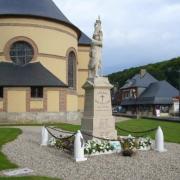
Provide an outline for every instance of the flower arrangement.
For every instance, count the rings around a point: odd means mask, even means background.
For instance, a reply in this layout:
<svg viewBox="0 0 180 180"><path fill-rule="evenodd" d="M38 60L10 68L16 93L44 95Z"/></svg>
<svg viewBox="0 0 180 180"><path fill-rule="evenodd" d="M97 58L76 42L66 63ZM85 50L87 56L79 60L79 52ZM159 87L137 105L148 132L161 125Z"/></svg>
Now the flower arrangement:
<svg viewBox="0 0 180 180"><path fill-rule="evenodd" d="M152 142L150 137L145 137L147 138L141 138L137 139L137 145L138 143L137 149L142 150L150 150L151 148Z"/></svg>
<svg viewBox="0 0 180 180"><path fill-rule="evenodd" d="M90 154L100 153L104 153L109 151L113 151L114 149L114 147L110 144L111 143L107 141L93 140L89 140L85 145L85 150L84 148L85 154L92 155Z"/></svg>
<svg viewBox="0 0 180 180"><path fill-rule="evenodd" d="M137 146L135 138L131 137L127 137L129 138L122 138L121 137L120 142L122 146L122 154L125 156L132 156L134 153L136 149L136 145Z"/></svg>
<svg viewBox="0 0 180 180"><path fill-rule="evenodd" d="M47 143L51 146L55 146L56 144L56 139L53 137L52 136L49 140L49 143Z"/></svg>
<svg viewBox="0 0 180 180"><path fill-rule="evenodd" d="M124 138L120 138L119 140L122 146L123 151L122 152L123 155L126 156L132 156L136 150L150 150L151 148L152 142L150 137L142 138L143 137L138 138L132 137L130 134L129 136Z"/></svg>
<svg viewBox="0 0 180 180"><path fill-rule="evenodd" d="M54 148L60 149L64 151L70 151L68 152L73 153L74 149L74 138L72 137L64 139L56 139L53 137L49 139L49 146L56 147Z"/></svg>

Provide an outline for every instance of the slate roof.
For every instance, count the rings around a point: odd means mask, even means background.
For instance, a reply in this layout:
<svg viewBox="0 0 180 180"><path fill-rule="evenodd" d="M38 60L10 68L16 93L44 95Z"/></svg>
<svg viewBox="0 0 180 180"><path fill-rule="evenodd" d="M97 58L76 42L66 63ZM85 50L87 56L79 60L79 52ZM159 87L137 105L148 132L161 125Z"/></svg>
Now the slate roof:
<svg viewBox="0 0 180 180"><path fill-rule="evenodd" d="M89 40L89 38L80 31L75 25L70 22L67 18L55 4L52 0L0 0L0 18L1 16L13 17L11 16L22 17L31 17L47 19L59 22L67 25L71 27L76 30L76 31L79 35L80 39L79 43L82 45L90 45Z"/></svg>
<svg viewBox="0 0 180 180"><path fill-rule="evenodd" d="M142 78L140 74L136 74L132 79L128 80L124 86L120 88L123 89L134 87L142 87L147 88L150 84L159 81L152 76L152 75L147 72L146 72L144 76Z"/></svg>
<svg viewBox="0 0 180 180"><path fill-rule="evenodd" d="M81 31L81 36L79 40L79 45L88 46L90 45L92 41L87 35L82 32Z"/></svg>
<svg viewBox="0 0 180 180"><path fill-rule="evenodd" d="M64 15L55 4L52 0L0 0L0 15L13 15L26 16L30 16L46 18L52 19L70 24L72 25L72 24Z"/></svg>
<svg viewBox="0 0 180 180"><path fill-rule="evenodd" d="M172 97L178 96L179 92L179 91L166 81L161 81L157 82L150 84L150 86L143 92L139 98L138 103L141 104L172 104Z"/></svg>
<svg viewBox="0 0 180 180"><path fill-rule="evenodd" d="M19 66L12 63L2 62L0 62L0 86L11 87L27 87L34 86L53 87L67 87L67 85L65 84L60 80L56 77L50 72L40 63L39 62L35 63L30 63L24 66Z"/></svg>
<svg viewBox="0 0 180 180"><path fill-rule="evenodd" d="M151 83L147 89L143 92L137 100L135 99L126 99L122 101L121 105L134 105L138 104L140 105L147 104L145 105L152 104L158 104L156 105L163 104L172 104L173 102L173 97L178 96L179 92L179 91L166 81L159 81L157 82Z"/></svg>

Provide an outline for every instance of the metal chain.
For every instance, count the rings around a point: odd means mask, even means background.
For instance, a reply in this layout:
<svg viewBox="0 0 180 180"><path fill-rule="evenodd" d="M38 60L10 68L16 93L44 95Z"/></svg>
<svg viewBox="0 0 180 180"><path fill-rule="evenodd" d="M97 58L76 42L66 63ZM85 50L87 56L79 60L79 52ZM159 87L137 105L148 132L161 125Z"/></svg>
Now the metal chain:
<svg viewBox="0 0 180 180"><path fill-rule="evenodd" d="M136 134L147 133L152 132L156 130L157 130L157 128L149 129L150 130L136 132L127 130L120 128L117 126L116 127L117 129L128 133L132 133Z"/></svg>
<svg viewBox="0 0 180 180"><path fill-rule="evenodd" d="M71 138L75 136L76 133L75 133L70 136L62 138L58 137L57 137L49 131L49 128L48 130L49 127L45 127L49 134L56 139L61 140L66 140Z"/></svg>

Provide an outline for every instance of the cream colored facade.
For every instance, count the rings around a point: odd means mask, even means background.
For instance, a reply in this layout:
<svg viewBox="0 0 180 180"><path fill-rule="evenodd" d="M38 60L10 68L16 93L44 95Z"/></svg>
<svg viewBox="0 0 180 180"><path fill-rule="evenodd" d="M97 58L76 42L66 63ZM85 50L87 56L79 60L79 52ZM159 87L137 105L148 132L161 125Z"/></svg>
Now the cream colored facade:
<svg viewBox="0 0 180 180"><path fill-rule="evenodd" d="M72 28L63 24L47 20L43 20L30 18L4 18L0 17L0 61L12 63L12 62L9 58L9 47L12 41L21 40L32 42L33 46L35 49L36 54L32 62L29 63L39 62L54 75L65 84L68 84L68 65L67 67L68 59L68 53L72 51L76 54L76 89L72 90L68 88L64 89L58 88L52 89L45 86L46 90L44 90L44 97L39 99L34 99L30 97L30 87L4 87L4 97L0 99L0 112L18 112L16 113L27 112L72 112L83 111L84 103L84 91L82 87L88 75L88 67L90 46L78 46L78 33ZM61 100L63 101L61 104Z"/></svg>

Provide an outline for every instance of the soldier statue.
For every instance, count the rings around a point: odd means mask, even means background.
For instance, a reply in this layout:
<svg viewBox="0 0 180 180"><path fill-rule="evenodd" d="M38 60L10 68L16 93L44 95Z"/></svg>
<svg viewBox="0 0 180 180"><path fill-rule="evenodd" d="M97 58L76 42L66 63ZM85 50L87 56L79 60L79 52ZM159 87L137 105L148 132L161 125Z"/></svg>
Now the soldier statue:
<svg viewBox="0 0 180 180"><path fill-rule="evenodd" d="M90 59L88 67L89 71L88 78L93 78L97 77L102 76L102 53L103 39L103 35L101 23L100 17L99 16L95 23L94 28L95 29L94 32L92 42L91 44Z"/></svg>

